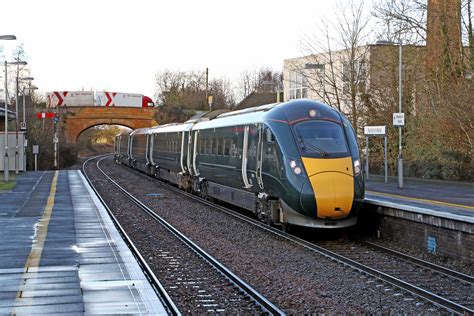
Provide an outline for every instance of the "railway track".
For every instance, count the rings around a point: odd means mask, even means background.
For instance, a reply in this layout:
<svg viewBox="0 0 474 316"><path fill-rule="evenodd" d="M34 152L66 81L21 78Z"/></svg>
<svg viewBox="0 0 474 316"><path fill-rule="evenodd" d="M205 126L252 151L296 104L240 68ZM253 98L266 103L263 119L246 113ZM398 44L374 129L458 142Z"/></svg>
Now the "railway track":
<svg viewBox="0 0 474 316"><path fill-rule="evenodd" d="M357 240L339 240L335 241L316 242L318 246L330 251L358 264L360 270L373 275L378 275L382 280L426 299L453 312L464 314L474 314L474 277L445 268L417 258L412 257L376 244Z"/></svg>
<svg viewBox="0 0 474 316"><path fill-rule="evenodd" d="M278 229L266 225L232 210L215 204L166 184L169 189L198 202L219 210L288 240L301 246L323 255L332 260L372 278L368 283L380 282L379 290L398 292L394 295L407 295L407 301L413 300L413 297L420 298L444 309L449 312L459 314L474 314L474 287L473 278L445 268L433 265L428 262L398 253L374 244L355 242L345 242L338 245L337 242L311 242L285 233Z"/></svg>
<svg viewBox="0 0 474 316"><path fill-rule="evenodd" d="M160 284L156 287L161 298L166 287L170 294L164 296L173 299L170 305L176 304L176 310L171 309L172 314L187 313L225 313L282 315L285 313L248 284L234 274L217 260L211 256L157 214L107 175L100 167L98 163L107 156L100 156L89 160L84 163L83 172L87 174L95 174L90 182L95 186L105 183L112 184L116 191L116 196L126 197L134 206L127 206L127 214L146 213L148 217L153 219L153 229L145 232L145 238L140 240L139 248L144 248L143 243L154 241L150 249L145 250L150 260L157 253L161 265L148 265L118 222L127 222L126 216L116 216L109 210L113 219L137 254L142 266L146 268L153 284ZM158 274L163 286L159 283L152 269ZM143 230L143 226L137 229ZM96 190L99 194L101 189Z"/></svg>

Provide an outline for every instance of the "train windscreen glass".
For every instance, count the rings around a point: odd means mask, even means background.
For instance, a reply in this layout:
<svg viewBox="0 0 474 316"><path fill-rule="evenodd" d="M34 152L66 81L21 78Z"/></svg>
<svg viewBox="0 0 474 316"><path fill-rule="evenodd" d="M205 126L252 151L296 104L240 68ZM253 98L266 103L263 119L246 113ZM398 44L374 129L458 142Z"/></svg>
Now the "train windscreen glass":
<svg viewBox="0 0 474 316"><path fill-rule="evenodd" d="M303 156L316 157L341 157L348 156L349 152L342 127L338 124L333 122L320 120L322 121L307 121L296 124L294 127L295 132L300 149Z"/></svg>

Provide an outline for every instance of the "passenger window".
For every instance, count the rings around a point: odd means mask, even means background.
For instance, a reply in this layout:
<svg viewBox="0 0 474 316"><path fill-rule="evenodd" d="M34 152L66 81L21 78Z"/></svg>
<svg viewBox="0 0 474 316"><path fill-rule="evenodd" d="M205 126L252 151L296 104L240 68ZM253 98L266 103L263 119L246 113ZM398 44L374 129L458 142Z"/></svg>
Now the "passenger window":
<svg viewBox="0 0 474 316"><path fill-rule="evenodd" d="M208 143L207 149L208 149L207 151L210 156L212 153L213 144L213 140L212 139L208 139L207 145Z"/></svg>
<svg viewBox="0 0 474 316"><path fill-rule="evenodd" d="M223 156L224 155L224 151L225 139L221 138L220 138L218 142L218 153L216 153L220 156Z"/></svg>
<svg viewBox="0 0 474 316"><path fill-rule="evenodd" d="M226 156L230 156L231 144L231 140L229 139L224 139L224 155Z"/></svg>
<svg viewBox="0 0 474 316"><path fill-rule="evenodd" d="M213 140L213 144L212 153L213 155L217 155L218 153L219 141L217 138Z"/></svg>

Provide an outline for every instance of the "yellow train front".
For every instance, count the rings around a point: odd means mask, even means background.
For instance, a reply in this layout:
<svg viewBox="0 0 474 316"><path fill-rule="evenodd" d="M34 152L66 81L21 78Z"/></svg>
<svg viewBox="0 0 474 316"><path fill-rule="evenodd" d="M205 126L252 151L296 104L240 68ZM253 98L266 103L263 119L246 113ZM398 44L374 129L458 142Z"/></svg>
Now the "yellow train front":
<svg viewBox="0 0 474 316"><path fill-rule="evenodd" d="M365 189L356 137L353 128L346 117L332 108L324 104L307 100L297 100L278 105L278 110L267 114L266 122L270 127L275 135L281 149L284 163L283 167L285 175L282 180L282 187L279 193L280 209L278 221L284 224L293 224L303 226L319 228L335 228L351 226L357 224L357 213L364 200Z"/></svg>

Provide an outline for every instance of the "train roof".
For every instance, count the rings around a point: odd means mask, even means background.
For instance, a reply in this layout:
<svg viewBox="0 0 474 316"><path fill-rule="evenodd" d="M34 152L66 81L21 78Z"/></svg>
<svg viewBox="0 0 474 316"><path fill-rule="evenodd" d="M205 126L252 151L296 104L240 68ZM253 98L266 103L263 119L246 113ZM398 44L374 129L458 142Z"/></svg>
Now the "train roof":
<svg viewBox="0 0 474 316"><path fill-rule="evenodd" d="M183 123L174 123L163 125L159 125L155 127L149 129L149 133L154 134L160 133L179 132L186 131L190 130L193 124L192 122L187 122Z"/></svg>
<svg viewBox="0 0 474 316"><path fill-rule="evenodd" d="M216 128L239 125L242 124L254 124L263 122L268 111L276 107L280 103L272 103L274 104L269 104L251 108L230 112L221 114L216 118L212 120L200 122L196 124L193 128L193 130Z"/></svg>
<svg viewBox="0 0 474 316"><path fill-rule="evenodd" d="M281 103L274 103L246 109L225 113L212 120L197 123L193 128L193 130L207 129L241 125L254 124L261 123L269 119L275 119L287 121L289 123L300 121L302 117L307 117L310 110L315 109L318 117L320 117L335 120L339 120L340 118L337 110L325 104L313 100L305 99L299 99Z"/></svg>

